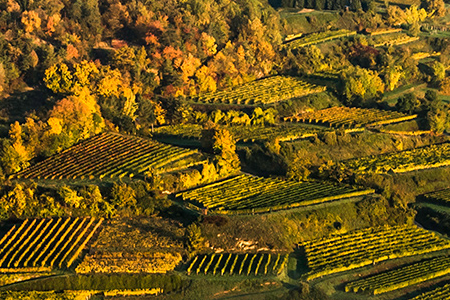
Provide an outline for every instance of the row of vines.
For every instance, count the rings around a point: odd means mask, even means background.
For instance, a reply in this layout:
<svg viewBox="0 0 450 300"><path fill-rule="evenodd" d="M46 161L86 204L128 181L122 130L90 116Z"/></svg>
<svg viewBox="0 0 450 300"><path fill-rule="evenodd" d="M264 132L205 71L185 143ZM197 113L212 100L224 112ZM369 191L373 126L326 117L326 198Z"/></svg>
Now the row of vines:
<svg viewBox="0 0 450 300"><path fill-rule="evenodd" d="M394 111L386 111L375 109L368 109L351 107L334 107L330 108L302 113L298 115L290 117L286 117L284 121L293 122L314 123L336 128L344 127L349 128L356 128L366 126L371 126L388 124L403 121L414 119L418 115L408 115Z"/></svg>
<svg viewBox="0 0 450 300"><path fill-rule="evenodd" d="M14 178L57 179L85 179L102 178L107 177L111 178L116 177L120 178L125 176L132 177L137 174L142 174L150 170L163 170L167 168L184 167L199 161L200 155L198 151L166 145L153 141L140 138L111 133L103 133L78 144L61 153L47 159L12 176Z"/></svg>
<svg viewBox="0 0 450 300"><path fill-rule="evenodd" d="M365 174L375 173L378 174L386 173L391 171L398 173L407 172L417 170L441 167L450 165L450 143L445 143L441 144L436 144L419 148L397 152L365 157L357 158L341 162L340 164L342 168L351 170L358 173Z"/></svg>
<svg viewBox="0 0 450 300"><path fill-rule="evenodd" d="M102 219L86 218L80 218L37 219L25 219L20 225L16 225L9 230L0 240L0 267L5 268L23 268L25 271L28 268L44 269L53 268L71 267L80 254L102 223Z"/></svg>
<svg viewBox="0 0 450 300"><path fill-rule="evenodd" d="M277 139L281 141L286 141L310 137L315 135L321 130L313 128L309 128L295 125L291 126L257 126L235 125L225 127L237 141L241 141L245 142L250 141L263 141ZM157 136L172 136L181 138L196 139L200 139L202 130L202 126L197 124L185 124L183 125L175 125L163 126L156 129L154 133Z"/></svg>
<svg viewBox="0 0 450 300"><path fill-rule="evenodd" d="M242 275L247 276L251 275L255 276L264 275L280 275L284 269L288 259L288 255L260 253L254 254L244 254L223 253L219 254L211 254L196 256L189 264L187 268L187 274L194 274L231 275Z"/></svg>
<svg viewBox="0 0 450 300"><path fill-rule="evenodd" d="M286 100L293 98L300 97L310 94L325 91L325 87L306 82L297 77L285 76L273 76L251 82L235 88L209 93L202 94L192 100L196 102L205 103L230 104L249 105L268 104Z"/></svg>
<svg viewBox="0 0 450 300"><path fill-rule="evenodd" d="M418 284L450 273L450 257L445 256L423 261L385 272L356 281L347 284L345 287L345 292L367 292L374 295L393 291L402 288Z"/></svg>
<svg viewBox="0 0 450 300"><path fill-rule="evenodd" d="M177 194L177 197L193 202L219 213L241 213L264 212L310 205L336 200L364 195L373 193L375 190L366 190L344 185L340 185L324 182L299 182L268 178L258 177L243 174L223 181L218 182L202 187Z"/></svg>
<svg viewBox="0 0 450 300"><path fill-rule="evenodd" d="M433 233L413 226L398 226L396 227L386 227L365 229L343 234L306 242L302 243L307 259L307 264L310 269L309 273L305 275L306 280L311 280L323 276L362 267L382 261L404 257L423 254L450 248L450 242L437 236Z"/></svg>

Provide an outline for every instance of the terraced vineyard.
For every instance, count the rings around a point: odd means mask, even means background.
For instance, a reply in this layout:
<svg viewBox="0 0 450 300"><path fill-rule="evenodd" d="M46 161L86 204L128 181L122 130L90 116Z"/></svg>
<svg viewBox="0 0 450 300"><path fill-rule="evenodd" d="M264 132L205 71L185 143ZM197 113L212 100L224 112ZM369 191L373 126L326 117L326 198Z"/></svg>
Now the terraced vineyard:
<svg viewBox="0 0 450 300"><path fill-rule="evenodd" d="M141 138L122 135L108 132L100 134L82 142L64 151L13 175L12 178L55 179L76 179L114 177L120 178L125 176L132 177L137 174L142 174L151 169L161 171L172 169L183 168L196 163L200 161L201 154L196 150L185 149L159 143L154 141Z"/></svg>
<svg viewBox="0 0 450 300"><path fill-rule="evenodd" d="M424 196L427 202L435 203L438 204L446 206L450 206L450 189L445 189L443 190L438 191L431 193L425 194Z"/></svg>
<svg viewBox="0 0 450 300"><path fill-rule="evenodd" d="M398 152L385 154L374 156L370 156L348 160L341 162L341 167L352 170L357 173L366 174L374 173L379 174L386 173L392 171L396 173L408 172L416 170L440 167L450 165L450 143L445 143L441 144L436 144L420 148Z"/></svg>
<svg viewBox="0 0 450 300"><path fill-rule="evenodd" d="M314 136L316 134L322 130L298 126L256 126L235 125L226 127L237 141L263 141L277 138L281 141L285 141L292 140ZM157 136L173 136L182 138L199 139L201 136L202 126L195 124L186 124L184 125L172 125L156 128L154 134Z"/></svg>
<svg viewBox="0 0 450 300"><path fill-rule="evenodd" d="M433 233L413 226L399 226L395 227L386 227L365 229L347 233L342 235L336 235L326 238L305 242L302 244L307 258L307 264L311 271L305 275L306 280L310 280L327 275L358 268L378 262L396 258L404 257L423 254L450 248L450 241L440 238Z"/></svg>
<svg viewBox="0 0 450 300"><path fill-rule="evenodd" d="M210 103L249 105L267 104L274 103L290 99L324 91L326 87L312 84L304 81L297 77L285 76L274 76L254 81L232 89L228 89L211 93L206 93L192 99L194 102Z"/></svg>
<svg viewBox="0 0 450 300"><path fill-rule="evenodd" d="M187 270L187 274L196 274L229 275L240 275L247 276L251 275L256 276L267 276L280 275L284 269L288 259L288 255L262 253L254 254L243 254L222 253L218 254L211 254L196 256L189 264Z"/></svg>
<svg viewBox="0 0 450 300"><path fill-rule="evenodd" d="M439 287L435 289L410 299L411 300L445 300L450 299L450 284L448 284L442 287Z"/></svg>
<svg viewBox="0 0 450 300"><path fill-rule="evenodd" d="M383 29L375 30L370 32L370 36L377 36L386 34L390 34L395 33L402 32L402 29L400 28L386 28L388 29Z"/></svg>
<svg viewBox="0 0 450 300"><path fill-rule="evenodd" d="M347 37L358 34L356 31L342 30L338 30L336 31L330 31L315 33L310 34L302 38L291 41L285 44L283 48L294 49L304 47L340 38Z"/></svg>
<svg viewBox="0 0 450 300"><path fill-rule="evenodd" d="M369 43L375 47L392 46L396 46L405 44L419 40L419 37L413 37L409 36L405 33L400 32L398 33L386 35L378 35L372 38L372 41Z"/></svg>
<svg viewBox="0 0 450 300"><path fill-rule="evenodd" d="M353 282L349 283L345 286L345 292L367 292L374 295L388 292L410 286L445 275L450 274L450 257L445 256L423 261L385 272Z"/></svg>
<svg viewBox="0 0 450 300"><path fill-rule="evenodd" d="M0 241L0 268L19 268L70 267L78 257L89 241L102 223L103 219L85 218L60 218L56 219L25 219L22 223L11 228Z"/></svg>
<svg viewBox="0 0 450 300"><path fill-rule="evenodd" d="M387 124L403 121L414 119L418 115L407 115L399 112L391 111L386 111L375 109L370 109L343 107L334 107L325 109L303 113L295 116L285 118L285 121L296 122L313 123L326 125L330 127L339 127L356 128L366 126L371 126Z"/></svg>
<svg viewBox="0 0 450 300"><path fill-rule="evenodd" d="M288 181L258 177L247 175L241 175L231 178L202 187L177 194L177 197L200 204L205 207L212 210L217 213L232 214L262 212L285 209L316 204L346 198L359 196L374 193L372 189L364 190L344 185L339 185L323 182L302 182Z"/></svg>

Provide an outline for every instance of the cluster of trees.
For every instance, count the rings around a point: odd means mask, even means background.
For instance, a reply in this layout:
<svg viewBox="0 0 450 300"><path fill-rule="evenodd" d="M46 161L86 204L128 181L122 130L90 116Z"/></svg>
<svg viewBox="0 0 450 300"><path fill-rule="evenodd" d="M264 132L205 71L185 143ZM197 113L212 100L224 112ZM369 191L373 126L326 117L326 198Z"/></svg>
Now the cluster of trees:
<svg viewBox="0 0 450 300"><path fill-rule="evenodd" d="M280 20L278 14L267 2L242 0L236 1L201 1L197 0L181 1L170 0L163 3L98 0L63 2L59 0L46 0L28 1L2 0L0 4L0 25L3 33L0 37L0 97L5 97L29 87L46 91L49 105L45 107L30 107L26 120L12 125L8 138L3 141L1 166L6 175L15 172L27 166L32 158L49 156L107 128L132 133L139 131L147 134L154 125L182 123L192 118L192 108L179 98L233 86L272 74L279 60L278 46L281 42Z"/></svg>
<svg viewBox="0 0 450 300"><path fill-rule="evenodd" d="M102 63L111 65L134 85L142 86L145 94L156 90L163 95L189 95L222 87L231 86L269 74L274 67L276 54L275 49L281 40L278 15L273 8L263 1L212 1L178 1L172 0L161 3L138 1L134 2L101 0L79 1L65 3L58 0L42 0L27 2L5 0L0 2L2 31L8 33L0 39L1 90L6 93L20 87L20 83L33 84L41 82L45 71L57 63L73 64L85 60L99 59Z"/></svg>
<svg viewBox="0 0 450 300"><path fill-rule="evenodd" d="M79 187L61 186L56 189L45 188L38 186L34 183L25 184L23 183L16 183L9 185L4 185L0 193L0 220L6 220L10 218L33 218L38 217L42 218L56 216L87 216L104 217L138 215L145 215L147 216L157 214L170 206L170 201L167 200L166 196L155 192L153 188L149 183L142 181L135 181L129 184L123 183L115 183L111 186L100 189L98 186L94 185Z"/></svg>
<svg viewBox="0 0 450 300"><path fill-rule="evenodd" d="M373 11L376 3L372 0L309 0L273 0L269 2L271 2L273 6L280 7L285 7L302 9L304 8L320 10L336 10L349 9L354 11L363 9L366 11L370 10Z"/></svg>

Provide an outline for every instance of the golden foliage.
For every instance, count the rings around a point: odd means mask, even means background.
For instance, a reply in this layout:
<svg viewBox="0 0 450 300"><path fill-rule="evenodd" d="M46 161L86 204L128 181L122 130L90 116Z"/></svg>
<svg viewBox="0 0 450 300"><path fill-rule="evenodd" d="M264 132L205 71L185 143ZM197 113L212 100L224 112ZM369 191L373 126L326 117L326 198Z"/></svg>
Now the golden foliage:
<svg viewBox="0 0 450 300"><path fill-rule="evenodd" d="M90 255L86 256L82 263L78 265L75 271L80 274L93 273L165 273L172 270L181 262L182 258L179 253L162 253L164 252L130 254L119 252L110 253L101 255Z"/></svg>
<svg viewBox="0 0 450 300"><path fill-rule="evenodd" d="M41 20L38 15L36 11L24 11L22 14L21 21L24 26L25 31L29 33L33 32L35 30L40 29L41 24Z"/></svg>

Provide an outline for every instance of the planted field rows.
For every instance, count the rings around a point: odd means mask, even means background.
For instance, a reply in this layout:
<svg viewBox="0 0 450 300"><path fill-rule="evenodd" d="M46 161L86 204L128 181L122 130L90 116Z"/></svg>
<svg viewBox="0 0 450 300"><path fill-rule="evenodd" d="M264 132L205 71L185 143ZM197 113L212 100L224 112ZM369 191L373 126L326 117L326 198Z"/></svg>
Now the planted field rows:
<svg viewBox="0 0 450 300"><path fill-rule="evenodd" d="M179 193L177 197L200 204L206 208L211 209L218 213L230 214L237 213L267 212L273 210L285 209L321 203L329 201L352 197L373 193L375 190L362 190L354 187L343 185L337 185L325 182L302 182L288 181L258 177L247 175L240 175L229 179L185 192Z"/></svg>
<svg viewBox="0 0 450 300"><path fill-rule="evenodd" d="M245 105L266 104L287 100L292 98L301 97L310 94L324 91L326 87L315 85L304 81L297 77L283 76L274 76L254 81L253 81L233 89L229 89L215 92L203 94L192 100L197 102L206 103L235 104Z"/></svg>
<svg viewBox="0 0 450 300"><path fill-rule="evenodd" d="M402 267L398 269L388 271L353 282L350 283L345 286L345 292L366 292L374 295L388 292L414 285L442 276L446 275L450 273L450 257L445 256L423 261Z"/></svg>
<svg viewBox="0 0 450 300"><path fill-rule="evenodd" d="M410 299L411 300L446 300L450 299L450 284L448 284L442 287L439 287L435 289Z"/></svg>
<svg viewBox="0 0 450 300"><path fill-rule="evenodd" d="M286 141L310 137L322 130L297 126L257 126L235 125L225 127L237 141L263 141L277 138L281 141ZM172 125L160 127L156 129L154 134L158 136L173 136L182 138L199 139L201 136L202 126L195 124L188 124L184 125Z"/></svg>
<svg viewBox="0 0 450 300"><path fill-rule="evenodd" d="M56 219L27 219L17 226L14 226L0 241L0 268L5 268L52 267L70 267L76 259L102 223L102 219L97 220L93 218L60 218Z"/></svg>
<svg viewBox="0 0 450 300"><path fill-rule="evenodd" d="M166 145L153 141L141 138L133 137L112 133L103 133L84 141L74 146L59 154L53 156L22 171L13 175L14 178L59 179L76 179L114 177L132 177L137 174L143 174L151 169L158 170L164 170L167 168L182 168L199 161L200 155L197 150L192 150Z"/></svg>
<svg viewBox="0 0 450 300"><path fill-rule="evenodd" d="M450 143L445 143L441 144L437 144L415 149L398 152L372 156L363 157L340 162L343 168L352 170L357 173L366 174L374 173L379 174L386 173L391 171L397 173L407 172L417 170L446 166L450 165Z"/></svg>
<svg viewBox="0 0 450 300"><path fill-rule="evenodd" d="M314 33L307 35L302 38L293 40L285 44L283 48L294 49L304 47L336 39L356 35L357 33L356 31L342 30L335 31L328 31L324 32Z"/></svg>
<svg viewBox="0 0 450 300"><path fill-rule="evenodd" d="M256 254L243 254L222 253L218 254L211 254L196 256L189 264L187 270L187 274L196 274L229 275L242 275L247 276L251 275L256 276L272 276L280 275L284 269L288 259L288 255L260 253Z"/></svg>
<svg viewBox="0 0 450 300"><path fill-rule="evenodd" d="M419 40L419 37L412 37L407 35L406 33L399 32L397 33L386 35L378 35L373 37L369 43L369 44L374 46L375 47L392 46L396 46L405 44Z"/></svg>
<svg viewBox="0 0 450 300"><path fill-rule="evenodd" d="M285 118L285 121L322 124L331 127L341 127L354 128L366 126L371 126L387 124L403 121L414 119L418 115L407 115L399 112L391 111L386 111L375 109L370 109L343 107L334 107L325 109L303 113L295 116Z"/></svg>
<svg viewBox="0 0 450 300"><path fill-rule="evenodd" d="M304 248L307 260L307 264L311 271L305 276L307 280L311 280L323 276L353 269L391 259L423 254L450 248L450 241L440 238L433 233L413 226L399 226L395 227L387 227L366 229L303 243Z"/></svg>
<svg viewBox="0 0 450 300"><path fill-rule="evenodd" d="M450 207L450 189L446 189L442 190L426 194L424 196L427 202L434 203Z"/></svg>

